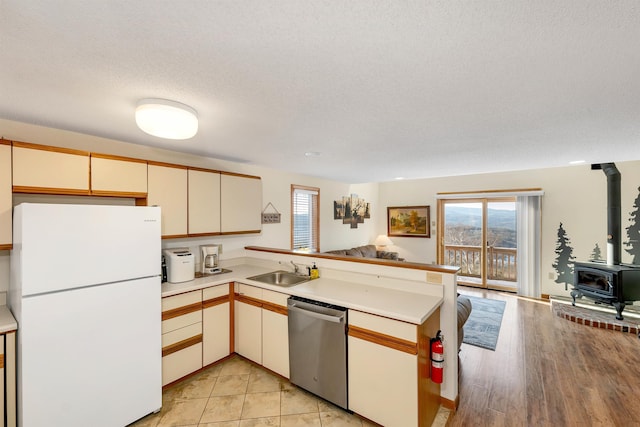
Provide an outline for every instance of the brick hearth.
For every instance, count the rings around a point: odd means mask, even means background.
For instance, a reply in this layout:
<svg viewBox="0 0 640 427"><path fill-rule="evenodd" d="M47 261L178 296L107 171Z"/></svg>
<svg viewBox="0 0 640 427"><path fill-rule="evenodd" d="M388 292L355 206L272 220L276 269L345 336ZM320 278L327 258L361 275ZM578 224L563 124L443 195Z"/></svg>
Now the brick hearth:
<svg viewBox="0 0 640 427"><path fill-rule="evenodd" d="M583 325L638 335L640 328L640 319L629 316L623 312L624 320L619 320L615 319L615 314L607 311L602 311L580 306L573 306L569 303L559 301L551 298L551 309L556 315L570 321Z"/></svg>

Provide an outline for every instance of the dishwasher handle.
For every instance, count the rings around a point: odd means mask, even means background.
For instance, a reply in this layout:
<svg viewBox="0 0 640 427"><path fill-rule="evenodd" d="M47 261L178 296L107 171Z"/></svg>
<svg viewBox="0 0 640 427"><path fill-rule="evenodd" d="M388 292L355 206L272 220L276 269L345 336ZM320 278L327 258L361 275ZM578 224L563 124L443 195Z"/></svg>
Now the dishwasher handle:
<svg viewBox="0 0 640 427"><path fill-rule="evenodd" d="M311 317L330 322L335 323L341 323L344 319L344 313L338 316L336 316L320 313L306 309L300 308L294 305L289 305L288 308L289 311L297 312L305 315Z"/></svg>

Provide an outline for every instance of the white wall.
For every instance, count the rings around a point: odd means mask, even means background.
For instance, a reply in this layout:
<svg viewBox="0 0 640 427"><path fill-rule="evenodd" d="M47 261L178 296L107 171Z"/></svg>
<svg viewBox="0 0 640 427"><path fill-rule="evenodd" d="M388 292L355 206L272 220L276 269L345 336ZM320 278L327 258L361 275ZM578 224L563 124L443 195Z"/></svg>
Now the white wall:
<svg viewBox="0 0 640 427"><path fill-rule="evenodd" d="M0 120L0 136L8 139L174 163L261 176L263 184L263 208L270 201L282 215L280 224L264 224L261 234L170 240L162 242L165 247L187 246L196 251L200 244L223 243L222 259L236 257L247 244L290 249L290 185L295 184L320 188L321 230L320 243L322 251L345 248L371 243L378 234L386 234L386 208L390 206L431 205L431 221L437 221L436 201L435 197L437 192L463 192L508 189L541 188L545 192L542 205L542 293L551 295L566 294L564 287L548 277L555 273L551 265L554 261L558 226L561 221L571 241L576 260L586 260L597 242L604 254L606 246L606 178L601 170L592 171L588 165L514 172L364 184L348 184L244 164L197 156L5 120ZM625 228L640 186L640 160L616 163L622 177L622 240L627 241ZM354 229L333 218L333 201L354 193L371 203L371 217ZM436 232L432 226L432 238L393 238L394 246L389 250L396 250L408 261L431 263L436 261ZM8 289L9 251L0 251L0 292ZM630 256L622 249L622 262L631 262Z"/></svg>
<svg viewBox="0 0 640 427"><path fill-rule="evenodd" d="M564 167L504 173L484 174L420 180L387 182L379 184L378 216L386 215L386 206L418 205L431 205L431 221L436 221L436 194L440 192L466 192L514 189L541 188L545 193L542 200L541 273L543 294L557 295L568 294L563 285L555 283L553 264L556 255L557 233L560 221L568 235L576 260L587 261L596 243L601 247L603 257L606 258L607 214L606 209L606 177L601 170L590 170L590 165ZM629 216L640 187L640 160L615 163L621 174L622 188L622 241L628 241L625 228L629 225ZM400 255L410 261L429 263L436 261L436 234L432 232L432 238L393 238L394 244ZM631 258L622 247L622 262L631 262Z"/></svg>
<svg viewBox="0 0 640 427"><path fill-rule="evenodd" d="M78 149L95 152L193 166L260 176L263 184L263 209L270 201L281 214L281 222L277 224L263 224L261 234L164 240L163 247L189 247L196 252L200 244L222 243L223 247L222 259L235 257L242 254L244 246L251 245L290 249L290 185L295 184L320 188L320 240L321 250L326 250L356 246L369 243L375 238L375 232L379 228L375 213L356 229L351 229L340 221L333 219L333 201L351 193L355 193L371 202L372 209L377 205L377 184L366 184L352 185L303 175L293 174L252 165L202 157L71 132L0 119L0 137L11 140ZM7 290L9 281L9 251L0 251L0 292ZM66 203L70 198L63 196L26 196L35 198L30 201L39 202L55 202ZM20 201L24 196L14 195L14 204ZM104 198L109 203L116 203L116 199ZM199 263L199 254L195 260Z"/></svg>

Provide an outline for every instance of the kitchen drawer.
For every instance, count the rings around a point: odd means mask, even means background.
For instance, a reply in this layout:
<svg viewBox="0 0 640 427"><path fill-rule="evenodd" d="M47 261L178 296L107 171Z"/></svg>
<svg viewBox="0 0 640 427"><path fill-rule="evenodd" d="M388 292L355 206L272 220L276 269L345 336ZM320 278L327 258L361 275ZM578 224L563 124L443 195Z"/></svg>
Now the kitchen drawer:
<svg viewBox="0 0 640 427"><path fill-rule="evenodd" d="M262 289L263 296L262 294L262 300L267 302L285 307L287 306L287 301L290 295L278 292Z"/></svg>
<svg viewBox="0 0 640 427"><path fill-rule="evenodd" d="M162 362L162 385L164 386L190 374L202 368L202 344L201 342L176 352L163 357Z"/></svg>
<svg viewBox="0 0 640 427"><path fill-rule="evenodd" d="M254 298L260 300L262 299L263 289L256 287L236 282L235 287L235 292L241 295L248 297Z"/></svg>
<svg viewBox="0 0 640 427"><path fill-rule="evenodd" d="M162 345L163 349L179 342L184 341L202 334L202 323L200 322L178 329L174 330L170 332L162 334Z"/></svg>
<svg viewBox="0 0 640 427"><path fill-rule="evenodd" d="M200 310L166 320L162 320L162 335L191 325L197 324L202 322L202 310Z"/></svg>
<svg viewBox="0 0 640 427"><path fill-rule="evenodd" d="M229 286L230 285L226 284L221 285L203 289L202 292L202 297L203 301L205 301L225 296L228 297L229 295Z"/></svg>
<svg viewBox="0 0 640 427"><path fill-rule="evenodd" d="M184 307L199 303L202 301L202 294L200 290L199 290L186 293L163 298L162 301L162 311L164 312L182 307Z"/></svg>
<svg viewBox="0 0 640 427"><path fill-rule="evenodd" d="M355 326L373 331L393 337L400 338L408 341L415 342L417 341L417 326L413 324L407 323L353 310L350 310L348 316L348 321L349 325Z"/></svg>

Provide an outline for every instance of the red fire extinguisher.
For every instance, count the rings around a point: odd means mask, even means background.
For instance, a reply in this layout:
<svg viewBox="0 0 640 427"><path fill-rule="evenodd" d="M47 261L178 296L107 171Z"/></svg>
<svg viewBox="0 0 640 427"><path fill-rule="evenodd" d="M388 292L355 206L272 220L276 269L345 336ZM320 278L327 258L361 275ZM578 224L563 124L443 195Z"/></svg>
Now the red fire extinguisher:
<svg viewBox="0 0 640 427"><path fill-rule="evenodd" d="M441 334L441 330L438 330L436 337L430 340L431 357L431 380L435 383L441 384L443 382L444 354L443 337Z"/></svg>

